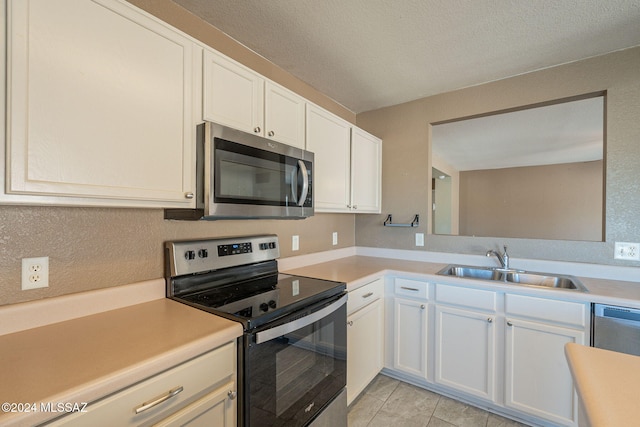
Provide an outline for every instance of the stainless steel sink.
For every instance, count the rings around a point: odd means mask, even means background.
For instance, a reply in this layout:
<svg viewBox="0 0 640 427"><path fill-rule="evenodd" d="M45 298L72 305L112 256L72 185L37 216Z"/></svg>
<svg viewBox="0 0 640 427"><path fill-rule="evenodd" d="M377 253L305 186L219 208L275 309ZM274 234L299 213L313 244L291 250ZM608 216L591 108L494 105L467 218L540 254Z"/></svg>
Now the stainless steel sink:
<svg viewBox="0 0 640 427"><path fill-rule="evenodd" d="M456 265L449 265L437 273L441 275L484 280L503 282L511 284L573 290L584 292L588 292L582 283L576 278L568 275L561 275L544 273L530 272L520 270Z"/></svg>

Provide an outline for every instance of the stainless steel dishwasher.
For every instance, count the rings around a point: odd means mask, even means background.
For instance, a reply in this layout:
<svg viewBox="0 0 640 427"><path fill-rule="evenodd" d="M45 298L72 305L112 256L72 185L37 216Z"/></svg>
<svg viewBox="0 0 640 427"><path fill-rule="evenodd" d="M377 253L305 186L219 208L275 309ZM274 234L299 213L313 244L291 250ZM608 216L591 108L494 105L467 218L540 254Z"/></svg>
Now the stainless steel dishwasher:
<svg viewBox="0 0 640 427"><path fill-rule="evenodd" d="M608 305L604 304L594 304L592 324L592 346L619 352L640 356L640 309Z"/></svg>

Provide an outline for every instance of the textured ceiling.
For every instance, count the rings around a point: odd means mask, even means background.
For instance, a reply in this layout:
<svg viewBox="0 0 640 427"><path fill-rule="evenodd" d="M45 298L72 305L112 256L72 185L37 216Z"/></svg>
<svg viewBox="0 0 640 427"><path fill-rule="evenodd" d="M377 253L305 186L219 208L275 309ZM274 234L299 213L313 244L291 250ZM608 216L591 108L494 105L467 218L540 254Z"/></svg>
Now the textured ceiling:
<svg viewBox="0 0 640 427"><path fill-rule="evenodd" d="M173 0L246 46L357 113L500 79L594 56L640 44L640 0L316 0Z"/></svg>

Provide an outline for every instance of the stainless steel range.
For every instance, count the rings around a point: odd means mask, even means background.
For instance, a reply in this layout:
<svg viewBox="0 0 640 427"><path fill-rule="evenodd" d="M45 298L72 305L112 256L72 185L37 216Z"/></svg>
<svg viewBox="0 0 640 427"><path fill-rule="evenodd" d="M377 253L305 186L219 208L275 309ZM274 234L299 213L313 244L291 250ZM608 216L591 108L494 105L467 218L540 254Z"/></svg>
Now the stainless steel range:
<svg viewBox="0 0 640 427"><path fill-rule="evenodd" d="M244 333L238 343L238 420L240 426L346 426L346 287L343 283L282 274L278 272L279 243L276 235L261 235L218 239L166 242L166 257L167 297L223 317L243 323Z"/></svg>

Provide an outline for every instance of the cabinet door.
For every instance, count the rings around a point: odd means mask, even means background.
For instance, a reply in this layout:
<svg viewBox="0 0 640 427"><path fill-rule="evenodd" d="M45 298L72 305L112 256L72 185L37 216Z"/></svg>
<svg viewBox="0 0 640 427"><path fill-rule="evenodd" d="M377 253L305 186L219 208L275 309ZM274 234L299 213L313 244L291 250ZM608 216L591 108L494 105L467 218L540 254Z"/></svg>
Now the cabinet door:
<svg viewBox="0 0 640 427"><path fill-rule="evenodd" d="M204 64L203 101L203 119L225 125L242 131L263 135L264 107L264 82L263 78L251 70L232 60L218 53L205 49L203 60Z"/></svg>
<svg viewBox="0 0 640 427"><path fill-rule="evenodd" d="M155 425L155 427L179 427L183 426L194 427L234 427L236 424L236 398L235 383L231 382L211 393Z"/></svg>
<svg viewBox="0 0 640 427"><path fill-rule="evenodd" d="M354 212L361 213L381 213L381 171L382 141L358 128L352 128L351 145L351 202Z"/></svg>
<svg viewBox="0 0 640 427"><path fill-rule="evenodd" d="M417 376L421 378L426 378L427 354L427 332L428 306L426 302L396 298L394 302L394 369Z"/></svg>
<svg viewBox="0 0 640 427"><path fill-rule="evenodd" d="M383 321L383 301L379 299L357 311L348 317L347 322L347 405L352 402L381 370L383 365L383 336L384 332Z"/></svg>
<svg viewBox="0 0 640 427"><path fill-rule="evenodd" d="M314 199L316 212L349 212L350 190L350 124L334 115L318 107L307 104L306 125L306 142L307 150L315 153L314 164Z"/></svg>
<svg viewBox="0 0 640 427"><path fill-rule="evenodd" d="M440 384L445 385L490 401L495 401L495 352L496 334L494 322L496 316L439 305L436 308L436 328L435 381Z"/></svg>
<svg viewBox="0 0 640 427"><path fill-rule="evenodd" d="M132 206L166 206L187 207L193 203L184 197L186 192L193 192L195 160L192 156L195 127L192 122L192 91L195 45L186 37L124 2L98 0L78 2L73 0L45 1L19 0L8 3L8 77L7 193L57 198L55 204L81 204L74 197L82 197L82 204ZM21 202L38 202L37 198L29 199L22 196Z"/></svg>
<svg viewBox="0 0 640 427"><path fill-rule="evenodd" d="M287 144L304 149L305 147L305 110L306 102L303 98L288 90L267 80L265 88L265 137Z"/></svg>
<svg viewBox="0 0 640 427"><path fill-rule="evenodd" d="M505 399L506 406L546 419L560 425L569 426L577 425L577 399L570 371L565 358L564 345L570 342L585 344L585 335L582 331L546 324L515 319L508 319L506 329L506 369L505 378L506 382Z"/></svg>

